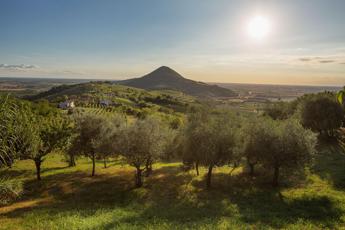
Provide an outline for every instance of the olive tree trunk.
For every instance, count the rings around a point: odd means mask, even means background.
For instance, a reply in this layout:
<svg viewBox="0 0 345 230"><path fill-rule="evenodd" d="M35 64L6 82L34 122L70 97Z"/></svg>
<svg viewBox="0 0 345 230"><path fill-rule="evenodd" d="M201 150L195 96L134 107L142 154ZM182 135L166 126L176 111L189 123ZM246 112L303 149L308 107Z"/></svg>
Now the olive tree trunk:
<svg viewBox="0 0 345 230"><path fill-rule="evenodd" d="M108 168L107 167L106 157L103 158L104 168Z"/></svg>
<svg viewBox="0 0 345 230"><path fill-rule="evenodd" d="M37 180L41 180L41 166L42 160L39 158L35 159L34 159L36 170L36 174Z"/></svg>
<svg viewBox="0 0 345 230"><path fill-rule="evenodd" d="M143 185L142 178L142 169L139 168L141 167L136 167L135 183L135 186L138 188L142 186Z"/></svg>
<svg viewBox="0 0 345 230"><path fill-rule="evenodd" d="M95 153L92 153L91 157L92 161L92 175L90 176L94 176L95 174Z"/></svg>
<svg viewBox="0 0 345 230"><path fill-rule="evenodd" d="M199 162L195 162L195 167L197 176L199 176Z"/></svg>
<svg viewBox="0 0 345 230"><path fill-rule="evenodd" d="M213 165L210 165L208 169L208 171L206 181L206 185L207 189L211 188L211 181L212 175Z"/></svg>
<svg viewBox="0 0 345 230"><path fill-rule="evenodd" d="M251 163L248 163L249 167L250 172L249 170L250 176L254 176L254 170L255 164Z"/></svg>
<svg viewBox="0 0 345 230"><path fill-rule="evenodd" d="M70 154L69 157L69 167L75 167L76 165L75 158L74 154Z"/></svg>
<svg viewBox="0 0 345 230"><path fill-rule="evenodd" d="M152 173L152 161L151 160L147 160L146 162L145 169L145 176L147 177L151 175Z"/></svg>
<svg viewBox="0 0 345 230"><path fill-rule="evenodd" d="M276 187L279 185L279 172L280 168L279 166L275 166L274 169L273 179L272 184L275 188Z"/></svg>

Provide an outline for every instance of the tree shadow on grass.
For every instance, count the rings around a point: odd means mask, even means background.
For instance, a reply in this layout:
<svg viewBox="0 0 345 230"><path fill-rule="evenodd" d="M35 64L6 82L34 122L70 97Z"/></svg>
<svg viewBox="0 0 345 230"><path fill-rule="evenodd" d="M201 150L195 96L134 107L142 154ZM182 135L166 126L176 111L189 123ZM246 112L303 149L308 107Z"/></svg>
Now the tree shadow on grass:
<svg viewBox="0 0 345 230"><path fill-rule="evenodd" d="M263 224L275 228L283 228L289 224L293 224L301 220L313 223L317 225L321 225L333 229L338 223L342 214L342 210L337 207L327 196L309 196L307 195L292 199L281 198L279 192L267 191L266 190L243 194L239 194L231 198L232 202L236 203L241 214L241 220L247 223L252 224L262 223Z"/></svg>
<svg viewBox="0 0 345 230"><path fill-rule="evenodd" d="M58 170L62 170L68 168L70 168L70 166L61 166L59 167L46 168L42 168L41 171L41 173L49 172Z"/></svg>
<svg viewBox="0 0 345 230"><path fill-rule="evenodd" d="M30 175L32 174L32 170L22 170L14 169L16 170L10 169L4 169L0 171L0 177L16 178L21 177L26 175Z"/></svg>
<svg viewBox="0 0 345 230"><path fill-rule="evenodd" d="M215 224L222 218L237 218L244 224L260 225L264 227L282 228L289 224L302 220L309 221L316 224L322 224L330 228L334 228L334 224L338 221L342 213L330 199L324 196L305 196L293 199L288 199L280 196L279 191L263 185L259 179L253 179L241 174L232 176L222 173L216 173L213 177L213 189L205 190L205 182L193 178L191 173L182 172L179 166L166 166L154 170L152 175L144 180L144 187L139 189L133 189L134 171L121 169L117 170L114 174L101 174L92 178L85 172L62 173L46 176L41 182L29 181L24 186L28 192L21 201L50 197L52 201L38 203L34 206L15 209L4 214L7 218L14 218L23 217L29 212L49 213L52 219L59 217L63 213L76 213L80 216L85 217L93 216L100 210L111 212L116 208L121 208L132 211L133 215L118 216L112 214L113 218L99 223L98 229L113 229L125 224L132 226L155 226L157 221L168 223L172 226L197 227L201 224Z"/></svg>
<svg viewBox="0 0 345 230"><path fill-rule="evenodd" d="M301 197L290 199L284 198L278 190L272 188L259 179L253 179L245 175L241 175L229 176L228 174L218 173L214 175L214 186L211 190L206 190L204 181L196 180L190 181L190 176L176 172L175 176L169 175L163 178L156 179L152 177L157 187L150 191L150 205L141 210L140 215L129 217L122 219L120 223L130 223L140 226L146 226L151 224L156 220L169 223L173 226L178 226L183 225L187 228L194 228L206 223L216 228L215 224L223 218L237 218L244 224L259 225L265 228L283 228L290 224L296 223L302 220L334 229L342 214L342 210L337 207L335 203L325 196L310 196L306 195ZM112 229L120 226L118 221L116 221L101 227L107 229ZM190 183L192 190L180 187Z"/></svg>
<svg viewBox="0 0 345 230"><path fill-rule="evenodd" d="M124 204L125 198L129 190L126 179L127 175L112 175L111 177L107 175L99 175L92 178L87 173L81 172L74 172L70 173L62 173L46 176L40 181L33 180L29 181L24 184L25 195L17 202L21 202L31 200L38 200L38 202L32 207L19 208L4 214L5 216L13 218L22 216L27 214L28 211L43 211L48 212L52 215L68 211L91 210L97 211L98 208L106 208L111 206ZM45 198L49 198L47 202Z"/></svg>
<svg viewBox="0 0 345 230"><path fill-rule="evenodd" d="M107 161L107 165L108 167L115 166L121 166L125 164L124 160L120 159L108 159ZM102 163L104 162L99 162Z"/></svg>
<svg viewBox="0 0 345 230"><path fill-rule="evenodd" d="M172 180L177 179L173 186L169 186L164 191L170 191L174 197L173 187L179 183L185 183L173 175L178 170L170 169L156 169L152 177L144 179L145 183L143 188L137 189L134 188L134 170L119 169L113 174L99 174L94 177L90 177L88 173L84 172L69 172L45 176L41 181L32 180L25 183L23 189L27 192L16 202L23 202L31 200L38 200L35 206L19 208L3 214L10 218L14 218L21 217L32 211L40 211L56 215L60 213L73 211L90 215L100 209L105 210L111 210L115 207L125 207L142 203L147 202L152 198L152 194L158 195L161 189L167 187L165 178L168 177ZM43 198L49 198L48 202ZM168 194L162 193L163 197Z"/></svg>
<svg viewBox="0 0 345 230"><path fill-rule="evenodd" d="M283 196L278 188L272 188L271 185L266 182L264 177L252 179L248 175L238 174L230 177L226 174L216 174L214 179L216 188L217 191L219 186L222 192L215 191L220 197L224 194L227 194L228 199L237 206L242 220L247 223L252 224L261 223L274 228L281 228L287 225L301 220L310 221L317 224L322 224L333 229L335 223L338 221L342 214L342 210L331 200L327 197L310 194L294 198L288 198Z"/></svg>

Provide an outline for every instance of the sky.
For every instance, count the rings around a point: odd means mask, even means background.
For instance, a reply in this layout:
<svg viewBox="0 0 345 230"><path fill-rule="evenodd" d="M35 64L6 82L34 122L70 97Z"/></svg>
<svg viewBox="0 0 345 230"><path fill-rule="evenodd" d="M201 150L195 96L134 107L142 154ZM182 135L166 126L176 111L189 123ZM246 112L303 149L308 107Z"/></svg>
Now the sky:
<svg viewBox="0 0 345 230"><path fill-rule="evenodd" d="M144 0L33 0L29 1L17 0L0 0L0 77L88 78L93 79L124 79L141 76L163 65L168 66L190 79L209 82L314 85L345 85L345 0L339 0L213 0ZM253 38L248 31L250 23L258 17L264 18L270 26L263 39Z"/></svg>

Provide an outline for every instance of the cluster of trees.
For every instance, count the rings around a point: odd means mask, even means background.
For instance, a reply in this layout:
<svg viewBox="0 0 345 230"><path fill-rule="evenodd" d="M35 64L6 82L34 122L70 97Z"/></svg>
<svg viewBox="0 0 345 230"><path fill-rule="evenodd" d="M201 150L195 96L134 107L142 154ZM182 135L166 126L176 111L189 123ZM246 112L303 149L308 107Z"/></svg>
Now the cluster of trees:
<svg viewBox="0 0 345 230"><path fill-rule="evenodd" d="M169 122L150 116L146 116L141 119L133 119L128 121L126 117L118 115L106 116L77 113L68 115L53 107L47 102L32 103L1 96L0 115L0 166L11 166L15 158L32 160L35 164L36 168L37 179L40 180L41 165L46 155L55 150L60 149L67 157L70 166L75 166L77 156L88 157L92 162L92 177L96 172L96 159L103 159L105 168L108 158L121 156L127 163L135 169L135 186L142 186L144 177L152 173L152 165L158 160L177 158L181 159L185 168L195 168L198 175L200 166L207 167L206 186L211 187L214 168L219 166L230 165L235 167L241 164L245 164L253 176L258 166L270 170L274 187L278 185L281 171L301 169L309 162L315 150L317 136L315 132L321 135L334 136L336 132L342 125L344 117L344 110L342 105L335 100L335 95L328 93L321 94L304 96L293 103L281 103L267 107L263 116L243 118L228 111L205 106L194 110L188 115L186 121L176 120Z"/></svg>
<svg viewBox="0 0 345 230"><path fill-rule="evenodd" d="M50 106L48 102L44 101L36 104L13 99L6 97L1 97L2 106L1 107L1 144L0 167L5 165L11 167L15 159L29 159L35 162L37 175L37 179L40 180L41 165L46 155L56 149L63 148L71 132L72 128L70 120L56 109Z"/></svg>
<svg viewBox="0 0 345 230"><path fill-rule="evenodd" d="M293 169L302 168L308 163L315 150L316 140L316 135L309 130L304 129L296 119L290 119L283 121L277 121L266 118L256 118L240 120L224 112L218 112L214 114L205 111L191 115L184 134L183 153L184 164L194 164L198 175L198 166L200 164L208 168L206 180L206 186L211 187L211 181L212 171L215 166L232 165L237 166L243 159L247 164L251 175L254 175L254 167L259 164L272 169L272 185L278 186L279 175L282 168L286 169L293 168Z"/></svg>
<svg viewBox="0 0 345 230"><path fill-rule="evenodd" d="M309 129L319 134L323 138L332 138L336 136L336 132L344 124L344 104L342 98L344 94L340 91L337 96L331 92L324 92L316 94L311 94L305 95L291 102L281 102L270 104L268 104L264 110L264 115L270 117L275 120L285 120L290 118L294 118L300 121L304 128Z"/></svg>
<svg viewBox="0 0 345 230"><path fill-rule="evenodd" d="M92 162L92 176L95 175L96 159L104 159L105 163L107 158L122 156L126 163L135 168L135 184L138 188L143 185L142 177L151 175L153 163L160 159L168 159L180 157L187 168L194 167L199 175L199 166L205 166L208 170L206 177L206 186L211 187L212 172L215 167L227 165L237 165L245 159L252 175L254 174L254 167L259 164L272 169L272 184L278 186L280 169L301 168L310 160L315 149L316 135L309 130L304 129L297 120L293 119L282 121L276 121L267 118L249 119L241 120L230 112L214 109L204 109L191 113L185 126L177 130L153 117L127 122L122 116L106 117L94 115L88 115L77 118L74 134L70 136L70 143L66 152L70 158L69 162L72 167L75 163L75 156L80 155L88 157Z"/></svg>
<svg viewBox="0 0 345 230"><path fill-rule="evenodd" d="M167 148L169 140L172 136L174 131L170 129L164 124L157 119L151 117L141 120L141 119L131 122L127 122L126 119L120 116L105 117L94 115L86 115L76 119L76 128L67 152L70 158L71 166L75 164L75 156L82 155L92 159L92 176L95 176L95 167L96 159L103 159L106 168L106 159L110 157L117 157L121 155L129 165L136 169L135 182L137 187L142 186L142 181L143 171L148 177L152 171L152 166L155 161L160 158Z"/></svg>
<svg viewBox="0 0 345 230"><path fill-rule="evenodd" d="M281 169L294 170L302 168L311 160L312 155L315 151L316 141L316 135L311 131L303 128L301 124L296 119L290 119L282 121L276 121L262 118L247 124L243 127L242 138L242 151L250 169L250 174L253 175L255 166L261 164L268 169L272 169L273 174L272 182L274 186L278 186L278 181Z"/></svg>

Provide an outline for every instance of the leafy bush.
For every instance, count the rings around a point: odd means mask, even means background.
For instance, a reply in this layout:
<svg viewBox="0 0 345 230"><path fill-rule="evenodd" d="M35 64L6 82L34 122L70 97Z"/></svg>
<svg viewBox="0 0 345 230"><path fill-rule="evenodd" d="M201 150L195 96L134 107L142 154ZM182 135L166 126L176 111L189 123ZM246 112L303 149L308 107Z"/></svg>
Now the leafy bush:
<svg viewBox="0 0 345 230"><path fill-rule="evenodd" d="M295 112L296 111L297 103L295 102L279 102L275 103L267 104L264 109L264 115L268 116L275 120L282 120L287 119L292 116Z"/></svg>
<svg viewBox="0 0 345 230"><path fill-rule="evenodd" d="M16 134L17 127L19 123L15 121L17 117L16 118L17 107L13 99L7 96L1 96L0 99L0 167L5 165L6 166L11 166L15 157L15 144L17 135Z"/></svg>
<svg viewBox="0 0 345 230"><path fill-rule="evenodd" d="M0 205L3 205L7 204L15 199L17 199L22 194L23 188L22 184L20 181L6 178L0 178Z"/></svg>
<svg viewBox="0 0 345 230"><path fill-rule="evenodd" d="M304 127L310 129L315 132L317 132L324 136L329 136L331 137L335 135L335 131L341 127L344 117L344 111L341 105L336 101L334 96L326 95L322 94L312 96L308 97L301 106L301 122Z"/></svg>

